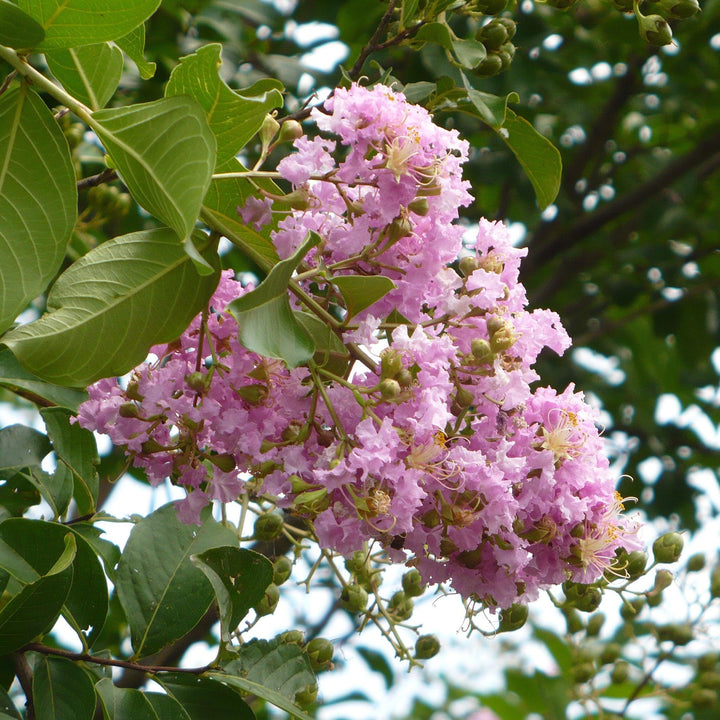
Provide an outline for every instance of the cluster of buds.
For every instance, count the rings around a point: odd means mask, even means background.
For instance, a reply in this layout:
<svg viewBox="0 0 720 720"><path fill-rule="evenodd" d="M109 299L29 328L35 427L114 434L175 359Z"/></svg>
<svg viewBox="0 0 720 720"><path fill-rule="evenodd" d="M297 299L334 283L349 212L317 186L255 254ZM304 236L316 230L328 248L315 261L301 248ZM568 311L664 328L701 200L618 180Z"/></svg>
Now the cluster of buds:
<svg viewBox="0 0 720 720"><path fill-rule="evenodd" d="M511 43L516 31L516 24L511 18L503 17L497 17L481 27L476 33L475 38L485 46L488 55L475 69L475 73L483 77L490 77L509 68L515 53L515 46Z"/></svg>
<svg viewBox="0 0 720 720"><path fill-rule="evenodd" d="M326 320L352 360L335 367L317 358L295 369L246 349L238 340L238 326L227 305L249 292L225 272L209 307L176 342L152 349L156 359L137 368L126 385L105 379L89 389L90 399L79 408L80 425L108 434L156 484L168 477L189 492L177 509L185 522L199 522L199 511L210 501L263 498L310 523L319 545L352 559L366 543L413 569L407 586L390 599L386 612L398 622L411 615L415 590L426 583L450 585L476 609L507 609L508 624L517 620L509 609L534 599L542 589L566 581L589 583L603 576L622 548L639 549L635 525L625 518L599 432L597 414L571 386L563 392L530 386L539 378L532 365L544 347L561 354L571 343L556 314L546 310L529 311L517 270L525 251L514 247L504 225L482 220L472 233L457 222L458 208L472 201L460 172L469 147L456 133L437 126L426 111L385 86L367 87L340 88L312 118L325 136L295 138L295 152L280 160L278 172L307 203L285 215L271 235L281 258L294 255L311 232L321 240L301 261L293 286ZM347 288L358 279L368 284L375 275L391 279L393 288L357 309ZM350 610L361 611L375 579L356 573L342 600ZM272 197L259 194L239 209L243 218L261 228L273 210ZM282 531L282 518L264 514L255 529L258 539L271 539Z"/></svg>

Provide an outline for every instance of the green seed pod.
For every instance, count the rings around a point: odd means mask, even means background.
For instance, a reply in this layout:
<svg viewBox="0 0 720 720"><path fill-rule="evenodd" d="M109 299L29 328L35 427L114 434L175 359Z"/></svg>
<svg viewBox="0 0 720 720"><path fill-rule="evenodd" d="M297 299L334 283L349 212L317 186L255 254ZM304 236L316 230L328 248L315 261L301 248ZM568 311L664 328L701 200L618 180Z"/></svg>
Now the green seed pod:
<svg viewBox="0 0 720 720"><path fill-rule="evenodd" d="M606 619L604 613L595 613L588 619L587 628L587 635L590 637L597 637L599 634Z"/></svg>
<svg viewBox="0 0 720 720"><path fill-rule="evenodd" d="M272 512L259 515L254 524L254 536L256 540L263 541L271 541L280 536L282 532L284 525L283 517L277 513Z"/></svg>
<svg viewBox="0 0 720 720"><path fill-rule="evenodd" d="M603 647L599 656L600 664L609 664L613 663L619 659L622 653L622 646L618 643L609 643Z"/></svg>
<svg viewBox="0 0 720 720"><path fill-rule="evenodd" d="M258 617L262 617L268 615L273 614L278 604L280 596L279 589L276 584L270 584L266 589L263 597L254 609Z"/></svg>
<svg viewBox="0 0 720 720"><path fill-rule="evenodd" d="M199 394L204 394L207 390L209 385L208 380L209 379L207 374L199 371L196 371L186 376L185 381L189 388Z"/></svg>
<svg viewBox="0 0 720 720"><path fill-rule="evenodd" d="M293 119L289 119L282 122L278 135L277 141L278 143L291 142L303 136L303 130L301 124L297 121Z"/></svg>
<svg viewBox="0 0 720 720"><path fill-rule="evenodd" d="M440 642L436 635L430 634L418 636L415 645L415 658L419 660L424 660L429 659L437 655L440 650Z"/></svg>
<svg viewBox="0 0 720 720"><path fill-rule="evenodd" d="M363 612L366 610L368 602L368 592L361 586L357 584L344 586L340 598L343 608L349 612L354 614Z"/></svg>
<svg viewBox="0 0 720 720"><path fill-rule="evenodd" d="M314 672L325 670L330 668L334 652L334 648L332 644L328 639L321 637L316 637L309 642L304 649L310 663L311 667Z"/></svg>
<svg viewBox="0 0 720 720"><path fill-rule="evenodd" d="M611 672L610 678L613 684L621 684L627 681L629 674L629 662L620 659L616 664Z"/></svg>
<svg viewBox="0 0 720 720"><path fill-rule="evenodd" d="M644 573L647 563L647 554L642 551L638 550L630 553L627 557L627 564L625 569L630 579L635 579L639 577Z"/></svg>
<svg viewBox="0 0 720 720"><path fill-rule="evenodd" d="M494 19L478 30L475 36L477 40L484 44L488 52L496 51L509 39L507 28L498 19Z"/></svg>
<svg viewBox="0 0 720 720"><path fill-rule="evenodd" d="M584 612L594 612L600 606L602 599L602 593L598 588L591 586L584 586L584 590L580 593L574 605L577 610Z"/></svg>
<svg viewBox="0 0 720 720"><path fill-rule="evenodd" d="M716 703L718 699L718 695L716 691L708 688L699 688L693 692L690 698L690 702L692 706L698 709L705 709L712 708Z"/></svg>
<svg viewBox="0 0 720 720"><path fill-rule="evenodd" d="M671 563L675 562L679 559L682 552L684 542L682 536L676 532L671 532L663 535L656 539L653 545L653 552L656 562L661 563Z"/></svg>
<svg viewBox="0 0 720 720"><path fill-rule="evenodd" d="M289 557L282 555L273 561L273 582L279 586L288 580L292 573L293 564Z"/></svg>
<svg viewBox="0 0 720 720"><path fill-rule="evenodd" d="M296 705L302 709L308 709L317 701L318 695L318 687L317 683L307 684L306 687L296 692L294 699Z"/></svg>
<svg viewBox="0 0 720 720"><path fill-rule="evenodd" d="M417 569L413 568L403 575L402 580L402 586L405 593L408 597L419 597L424 593L426 586L423 582L420 572Z"/></svg>
<svg viewBox="0 0 720 720"><path fill-rule="evenodd" d="M649 45L662 46L672 43L672 31L666 20L660 15L653 14L646 16L638 15L639 34Z"/></svg>
<svg viewBox="0 0 720 720"><path fill-rule="evenodd" d="M519 629L526 623L528 616L528 605L514 604L509 608L501 610L499 614L499 623L497 632L511 632Z"/></svg>
<svg viewBox="0 0 720 720"><path fill-rule="evenodd" d="M706 559L704 553L696 553L691 556L688 560L686 568L688 572L698 572L704 569L706 563Z"/></svg>
<svg viewBox="0 0 720 720"><path fill-rule="evenodd" d="M402 591L397 591L392 597L388 605L388 612L399 622L403 622L409 619L412 615L414 608L414 602Z"/></svg>
<svg viewBox="0 0 720 720"><path fill-rule="evenodd" d="M499 17L501 18L496 18L494 22L501 23L505 28L507 32L507 39L508 41L512 40L516 33L517 26L515 21L508 17Z"/></svg>
<svg viewBox="0 0 720 720"><path fill-rule="evenodd" d="M279 635L278 638L279 641L284 644L292 644L300 646L303 646L305 641L303 633L300 630L295 629L286 631Z"/></svg>
<svg viewBox="0 0 720 720"><path fill-rule="evenodd" d="M473 393L469 390L465 388L461 387L457 389L455 397L455 401L461 409L464 409L471 406L475 402L475 398Z"/></svg>

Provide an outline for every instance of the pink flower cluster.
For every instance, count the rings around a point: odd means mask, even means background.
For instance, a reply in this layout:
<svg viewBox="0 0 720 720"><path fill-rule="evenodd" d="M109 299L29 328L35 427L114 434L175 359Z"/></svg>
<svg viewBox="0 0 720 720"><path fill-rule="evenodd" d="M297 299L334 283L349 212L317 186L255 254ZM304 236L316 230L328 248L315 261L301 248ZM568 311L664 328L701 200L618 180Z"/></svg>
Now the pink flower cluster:
<svg viewBox="0 0 720 720"><path fill-rule="evenodd" d="M301 138L278 169L309 197L308 209L291 213L273 236L281 255L291 255L312 228L323 240L306 258L301 285L311 294L336 274L387 275L397 287L369 308L358 325L351 317L339 334L343 342L363 344L366 366L349 365L344 375L316 364L289 370L282 362L258 356L239 344L235 320L224 308L247 290L225 272L208 313L196 319L176 343L152 349L158 360L137 368L125 388L114 379L97 382L78 414L81 426L108 434L156 484L168 477L189 490L178 511L185 522L197 522L200 509L210 500L228 502L247 492L269 495L281 506L312 521L320 545L350 555L368 539L382 545L394 560L417 566L426 582L446 583L484 607L497 608L534 599L540 590L568 579L587 582L597 579L613 560L618 547L637 548L633 524L624 518L599 433L597 414L571 386L561 393L531 386L538 378L532 366L543 347L562 353L571 343L556 314L546 310L529 311L517 270L524 251L512 246L505 226L481 220L475 237L463 247L463 229L454 223L458 207L470 201L459 170L468 148L454 133L435 126L429 114L386 87L353 87L338 92L314 118L319 128L340 137L341 154L333 140ZM377 362L367 364L371 345ZM461 256L459 272L449 266Z"/></svg>

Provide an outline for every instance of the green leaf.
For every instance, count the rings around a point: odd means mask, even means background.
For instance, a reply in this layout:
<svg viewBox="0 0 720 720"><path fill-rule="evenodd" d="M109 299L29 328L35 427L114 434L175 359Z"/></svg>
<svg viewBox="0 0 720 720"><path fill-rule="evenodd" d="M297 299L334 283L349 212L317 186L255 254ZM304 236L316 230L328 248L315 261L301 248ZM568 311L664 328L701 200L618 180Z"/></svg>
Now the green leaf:
<svg viewBox="0 0 720 720"><path fill-rule="evenodd" d="M95 686L101 702L105 718L109 720L191 720L179 702L166 694L143 692L139 690L114 687L111 679L103 678Z"/></svg>
<svg viewBox="0 0 720 720"><path fill-rule="evenodd" d="M223 684L210 679L184 673L166 674L157 674L154 678L167 692L181 704L189 716L191 720L217 720L221 719L244 720L255 720L255 715L249 707L236 691Z"/></svg>
<svg viewBox="0 0 720 720"><path fill-rule="evenodd" d="M21 720L21 716L7 693L1 686L0 688L0 720Z"/></svg>
<svg viewBox="0 0 720 720"><path fill-rule="evenodd" d="M358 647L357 651L373 671L379 673L383 678L388 690L393 686L394 680L394 675L391 667L387 659L382 653L367 647Z"/></svg>
<svg viewBox="0 0 720 720"><path fill-rule="evenodd" d="M77 193L75 176L67 143L51 112L38 96L23 84L0 95L0 247L0 332L6 330L29 302L42 293L59 268L77 216Z"/></svg>
<svg viewBox="0 0 720 720"><path fill-rule="evenodd" d="M201 570L212 584L219 607L222 632L222 642L229 642L231 634L238 626L247 613L263 598L266 589L273 581L273 567L268 559L256 552L236 547L216 547L207 550L190 558L194 565Z"/></svg>
<svg viewBox="0 0 720 720"><path fill-rule="evenodd" d="M145 28L144 24L140 24L126 35L121 38L116 39L116 44L136 65L142 79L147 80L154 76L156 69L156 63L147 61L144 56L145 36Z"/></svg>
<svg viewBox="0 0 720 720"><path fill-rule="evenodd" d="M121 554L120 548L112 542L101 537L104 533L101 529L90 523L74 522L70 528L75 534L80 536L89 545L93 552L102 562L105 568L105 572L111 580L114 580L114 570L120 558ZM82 547L82 543L79 543L79 547Z"/></svg>
<svg viewBox="0 0 720 720"><path fill-rule="evenodd" d="M451 30L445 23L437 22L431 22L422 26L415 36L415 40L427 42L433 42L439 44L447 50L452 51L453 47L453 36Z"/></svg>
<svg viewBox="0 0 720 720"><path fill-rule="evenodd" d="M23 365L37 375L53 382L83 387L100 378L123 374L144 360L151 345L172 340L179 336L204 305L215 290L220 272L200 278L173 232L167 228L134 233L105 242L82 257L59 277L48 297L48 314L9 333L3 339ZM204 255L216 265L217 261L213 250Z"/></svg>
<svg viewBox="0 0 720 720"><path fill-rule="evenodd" d="M283 105L282 84L276 80L274 88L267 90L264 81L261 90L254 86L241 91L234 91L219 77L218 72L222 63L220 56L222 46L216 42L200 47L194 54L180 58L180 62L173 70L165 90L165 96L188 95L196 100L207 113L208 122L217 142L217 165L233 158L259 130L267 113Z"/></svg>
<svg viewBox="0 0 720 720"><path fill-rule="evenodd" d="M554 201L559 191L561 179L562 165L560 153L552 143L542 135L525 119L516 115L512 110L508 109L504 125L497 132L512 151L524 169L534 188L539 207L542 211Z"/></svg>
<svg viewBox="0 0 720 720"><path fill-rule="evenodd" d="M189 96L177 96L120 108L100 110L93 115L91 124L110 157L115 168L137 202L149 212L173 229L183 239L189 237L196 221L215 166L216 141L207 123L203 109Z"/></svg>
<svg viewBox="0 0 720 720"><path fill-rule="evenodd" d="M37 20L45 29L45 39L38 47L42 49L66 48L75 47L117 39L123 36L142 23L153 14L160 4L160 0L125 0L121 3L111 0L22 0L18 0L19 7Z"/></svg>
<svg viewBox="0 0 720 720"><path fill-rule="evenodd" d="M0 429L0 478L8 478L14 475L17 470L33 466L39 466L43 459L51 450L48 438L37 430L20 424L15 424L10 426Z"/></svg>
<svg viewBox="0 0 720 720"><path fill-rule="evenodd" d="M214 597L213 588L203 573L194 566L189 557L214 547L230 546L237 547L237 537L233 531L213 520L207 509L203 517L203 525L199 528L181 523L177 517L174 504L170 502L142 520L133 528L117 569L116 589L131 629L132 642L136 657L142 657L153 653L189 632L200 620L209 607Z"/></svg>
<svg viewBox="0 0 720 720"><path fill-rule="evenodd" d="M336 375L343 376L350 361L350 355L347 348L327 323L321 320L316 316L306 312L294 311L295 318L311 336L315 349L313 360L317 365Z"/></svg>
<svg viewBox="0 0 720 720"><path fill-rule="evenodd" d="M88 398L86 391L80 391L48 383L25 370L20 364L9 349L0 347L0 386L35 402L39 405L56 405L76 411L80 403Z"/></svg>
<svg viewBox="0 0 720 720"><path fill-rule="evenodd" d="M95 692L92 680L80 666L64 658L43 656L34 663L32 693L36 720L92 720L96 703Z"/></svg>
<svg viewBox="0 0 720 720"><path fill-rule="evenodd" d="M418 8L419 0L402 0L401 11L400 27L405 29L408 25L414 18Z"/></svg>
<svg viewBox="0 0 720 720"><path fill-rule="evenodd" d="M533 626L533 636L544 644L553 657L561 671L568 672L571 670L573 662L572 652L570 648L563 639L551 631L537 626Z"/></svg>
<svg viewBox="0 0 720 720"><path fill-rule="evenodd" d="M315 677L310 668L307 658L300 648L294 644L282 644L276 639L271 641L253 640L240 647L239 657L226 665L223 672L215 672L207 673L210 677L262 698L300 720L310 720L310 716L305 713L294 704L294 699L297 692L316 682Z"/></svg>
<svg viewBox="0 0 720 720"><path fill-rule="evenodd" d="M0 0L0 44L16 49L23 50L32 49L41 43L45 36L44 28L34 19L14 4L5 0Z"/></svg>
<svg viewBox="0 0 720 720"><path fill-rule="evenodd" d="M331 282L339 289L343 297L348 314L348 320L369 307L396 287L391 279L380 275L372 276L362 276L346 275L331 278Z"/></svg>
<svg viewBox="0 0 720 720"><path fill-rule="evenodd" d="M84 515L95 512L99 488L99 481L97 469L98 459L96 443L93 434L76 423L69 423L73 413L63 408L45 408L40 411L56 454L58 466L56 473L68 472L72 481L73 496L76 500L79 514Z"/></svg>
<svg viewBox="0 0 720 720"><path fill-rule="evenodd" d="M53 519L57 520L65 514L73 495L73 480L72 476L65 466L61 465L51 474L37 468L32 468L23 475L40 493L53 511Z"/></svg>
<svg viewBox="0 0 720 720"><path fill-rule="evenodd" d="M123 53L117 46L106 43L100 43L76 48L60 49L45 53L48 68L65 89L76 98L94 110L98 110L104 107L116 91L123 71Z"/></svg>
<svg viewBox="0 0 720 720"><path fill-rule="evenodd" d="M452 43L453 53L459 64L463 67L468 69L472 69L478 66L487 56L487 52L483 43L472 39L453 39Z"/></svg>
<svg viewBox="0 0 720 720"><path fill-rule="evenodd" d="M256 186L243 178L224 178L213 180L203 202L203 220L211 227L215 228L247 253L250 258L264 270L269 270L279 259L269 234L275 223L259 231L253 227L245 225L241 220L237 209L243 205L247 198L256 194ZM260 187L275 195L282 195L282 191L271 179L260 178L253 181ZM233 159L217 168L218 172L231 173L246 170L239 161Z"/></svg>
<svg viewBox="0 0 720 720"><path fill-rule="evenodd" d="M238 322L240 342L247 348L264 356L281 359L290 367L295 367L308 361L314 354L315 348L311 337L304 327L298 323L290 306L288 295L288 285L296 267L313 246L318 244L320 237L312 231L302 246L290 257L276 264L258 288L230 303L228 309Z"/></svg>
<svg viewBox="0 0 720 720"><path fill-rule="evenodd" d="M465 74L461 73L464 86L467 93L467 97L480 118L488 125L497 131L502 127L505 122L508 110L507 106L508 102L518 102L520 97L515 93L510 93L506 96L502 97L476 90L470 84Z"/></svg>
<svg viewBox="0 0 720 720"><path fill-rule="evenodd" d="M24 476L19 473L8 478L4 483L0 484L0 522L5 521L9 517L19 517L23 515L29 507L39 504L41 501L41 496L34 485L27 480Z"/></svg>

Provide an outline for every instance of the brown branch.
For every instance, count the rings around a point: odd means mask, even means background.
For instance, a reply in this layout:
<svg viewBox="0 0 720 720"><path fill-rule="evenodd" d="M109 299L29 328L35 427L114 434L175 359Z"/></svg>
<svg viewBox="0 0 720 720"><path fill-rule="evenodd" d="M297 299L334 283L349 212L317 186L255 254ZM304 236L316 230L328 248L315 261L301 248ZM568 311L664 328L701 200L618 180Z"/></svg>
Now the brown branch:
<svg viewBox="0 0 720 720"><path fill-rule="evenodd" d="M86 189L116 180L118 177L116 171L112 169L107 168L100 173L80 179L77 183L77 189L80 190Z"/></svg>
<svg viewBox="0 0 720 720"><path fill-rule="evenodd" d="M12 654L12 659L17 678L24 693L26 698L26 716L27 720L35 720L35 714L32 696L32 690L33 678L32 671L22 649Z"/></svg>
<svg viewBox="0 0 720 720"><path fill-rule="evenodd" d="M12 81L17 75L17 71L13 70L8 74L0 87L0 96L7 90L10 85Z"/></svg>

